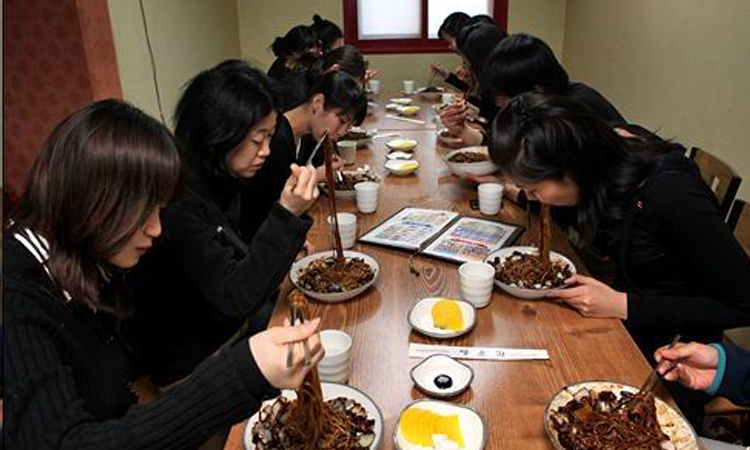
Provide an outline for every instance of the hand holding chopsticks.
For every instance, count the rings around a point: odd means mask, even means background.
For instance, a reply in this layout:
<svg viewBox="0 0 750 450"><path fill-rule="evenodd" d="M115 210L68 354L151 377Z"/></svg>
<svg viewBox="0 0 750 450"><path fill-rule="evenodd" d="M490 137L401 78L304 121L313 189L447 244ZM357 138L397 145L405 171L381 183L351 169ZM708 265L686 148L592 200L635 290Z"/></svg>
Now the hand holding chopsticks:
<svg viewBox="0 0 750 450"><path fill-rule="evenodd" d="M280 196L279 203L286 209L296 215L300 215L308 210L315 202L319 195L316 170L312 167L301 167L293 163L291 167L292 174L288 179Z"/></svg>
<svg viewBox="0 0 750 450"><path fill-rule="evenodd" d="M660 372L664 380L677 382L691 389L698 390L708 390L715 381L719 364L719 352L716 347L694 342L688 343L677 343L674 347L665 346L656 351L654 357L660 364ZM665 362L672 364L667 369Z"/></svg>
<svg viewBox="0 0 750 450"><path fill-rule="evenodd" d="M287 319L284 327L274 327L253 336L249 339L249 348L256 365L268 382L273 386L280 389L293 389L299 387L306 375L323 358L323 351L318 334L320 319L318 318L292 327ZM291 367L287 368L286 362L288 357L286 351L290 344L302 347L302 351L294 352L291 358ZM309 363L305 365L304 341L308 347L307 355Z"/></svg>

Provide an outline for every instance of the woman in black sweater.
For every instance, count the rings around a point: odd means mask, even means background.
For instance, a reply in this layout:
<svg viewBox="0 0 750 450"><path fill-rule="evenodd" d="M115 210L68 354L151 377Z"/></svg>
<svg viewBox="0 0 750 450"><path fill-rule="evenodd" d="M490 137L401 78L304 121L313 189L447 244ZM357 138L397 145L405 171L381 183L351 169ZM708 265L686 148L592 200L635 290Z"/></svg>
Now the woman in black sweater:
<svg viewBox="0 0 750 450"><path fill-rule="evenodd" d="M187 86L177 106L175 117L175 133L186 161L187 185L185 194L164 211L164 235L133 276L137 294L138 307L133 326L145 362L156 385L168 385L186 376L202 361L234 337L265 329L275 305L276 291L303 246L312 221L305 213L314 203L318 195L315 170L288 164L280 190L253 239L243 240L239 231L240 197L243 188L261 169L269 155L269 144L276 125L276 115L266 75L242 61L231 60L198 74Z"/></svg>
<svg viewBox="0 0 750 450"><path fill-rule="evenodd" d="M285 179L289 176L290 164L306 165L311 153L309 146L304 145L303 139L307 138L319 142L326 130L329 138L334 142L348 130L352 123L361 121L366 113L367 99L359 81L341 70L333 70L322 74L310 82L311 88L307 93L305 101L294 108L278 116L275 132L271 142L271 153L266 163L258 173L244 188L242 199L242 230L246 239L255 236L260 226L268 215L271 207L281 194ZM325 166L317 168L318 179L325 180ZM340 159L334 163L334 170L344 165Z"/></svg>
<svg viewBox="0 0 750 450"><path fill-rule="evenodd" d="M581 274L567 280L569 288L552 293L588 317L612 317L622 319L645 354L649 355L679 332L687 340L710 342L721 340L722 330L750 324L750 262L719 214L715 196L703 182L694 163L685 157L681 146L657 140L625 139L583 105L563 97L529 93L514 98L494 121L490 153L504 174L526 191L529 198L550 205L576 207L578 226L588 241L596 241L619 266L613 288Z"/></svg>
<svg viewBox="0 0 750 450"><path fill-rule="evenodd" d="M268 76L275 80L281 80L288 76L297 72L299 61L308 58L316 58L320 57L322 53L321 46L319 39L311 27L303 25L298 25L289 30L283 37L276 37L271 46L272 51L277 58L268 71Z"/></svg>
<svg viewBox="0 0 750 450"><path fill-rule="evenodd" d="M133 308L121 290L123 272L136 264L160 233L159 210L171 199L180 175L180 162L175 143L166 128L132 106L119 101L110 100L94 103L73 114L54 130L33 167L25 193L4 238L5 376L5 441L10 449L193 449L212 434L254 413L262 400L280 388L298 387L307 369L298 358L294 369L285 370L285 343L310 337L317 360L322 356L314 325L271 329L244 340L203 362L189 379L149 404L139 406L130 388L138 373L128 344L119 333L119 323Z"/></svg>

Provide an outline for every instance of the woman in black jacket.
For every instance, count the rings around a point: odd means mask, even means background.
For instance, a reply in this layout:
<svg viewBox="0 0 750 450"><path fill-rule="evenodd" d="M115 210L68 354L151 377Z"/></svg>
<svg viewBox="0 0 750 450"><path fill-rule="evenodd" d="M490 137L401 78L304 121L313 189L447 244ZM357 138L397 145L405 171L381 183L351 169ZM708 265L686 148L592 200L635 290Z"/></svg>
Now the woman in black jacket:
<svg viewBox="0 0 750 450"><path fill-rule="evenodd" d="M683 147L665 142L623 138L582 104L563 97L529 93L514 98L494 121L490 154L506 176L525 190L530 199L549 205L576 207L578 226L586 240L597 242L619 267L613 288L581 274L567 280L568 288L552 293L588 317L612 317L622 319L645 354L649 355L679 332L687 340L714 342L721 339L722 330L750 324L750 262L719 214L715 196L703 182L694 163L685 157Z"/></svg>
<svg viewBox="0 0 750 450"><path fill-rule="evenodd" d="M161 233L159 211L171 198L180 178L180 159L174 142L166 127L126 103L110 100L93 103L70 116L53 131L33 167L26 190L4 238L5 378L5 441L10 449L194 449L207 437L255 412L264 398L277 392L274 388L298 387L307 369L299 357L293 370L285 369L285 343L310 337L316 361L322 356L313 321L309 326L274 328L244 340L203 362L188 380L147 405L138 405L130 387L139 374L130 347L119 331L119 324L133 308L122 291L123 271L133 267Z"/></svg>
<svg viewBox="0 0 750 450"><path fill-rule="evenodd" d="M284 36L276 37L271 47L276 59L268 71L268 76L275 80L281 80L288 76L297 72L299 61L308 58L318 58L322 55L321 45L318 37L311 27L303 25L298 25L289 30Z"/></svg>
<svg viewBox="0 0 750 450"><path fill-rule="evenodd" d="M231 60L198 74L187 86L177 106L175 117L175 134L183 152L187 173L186 194L164 211L164 236L134 275L139 303L133 326L146 364L155 383L163 387L188 375L199 363L234 337L265 328L275 305L276 291L303 246L312 221L304 212L313 205L318 195L315 169L289 165L279 193L253 239L243 240L239 231L240 197L243 188L260 170L269 154L269 144L276 125L276 115L266 75L244 62Z"/></svg>
<svg viewBox="0 0 750 450"><path fill-rule="evenodd" d="M306 94L305 100L294 108L278 116L275 132L271 142L271 153L266 164L244 189L242 199L242 230L246 238L254 236L268 214L272 205L277 201L284 185L284 181L289 176L291 164L307 165L312 149L302 141L306 138L318 142L327 130L329 139L334 142L348 130L352 123L361 122L366 113L367 103L366 95L361 88L360 81L341 70L331 70L309 80L311 88ZM325 179L325 166L317 168L318 179ZM334 170L344 165L340 159L334 163Z"/></svg>

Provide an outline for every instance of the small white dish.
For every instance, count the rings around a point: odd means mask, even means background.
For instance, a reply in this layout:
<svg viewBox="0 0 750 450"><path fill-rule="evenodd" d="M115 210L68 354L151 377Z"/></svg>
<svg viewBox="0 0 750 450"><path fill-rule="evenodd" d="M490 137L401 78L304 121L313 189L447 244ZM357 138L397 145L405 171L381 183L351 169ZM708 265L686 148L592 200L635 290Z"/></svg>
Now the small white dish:
<svg viewBox="0 0 750 450"><path fill-rule="evenodd" d="M488 150L486 146L473 146L451 151L444 156L444 160L450 171L457 176L476 175L478 176L489 175L496 172L499 168L490 160ZM464 163L450 161L453 157L463 153L480 153L487 156L486 160L478 162L472 162Z"/></svg>
<svg viewBox="0 0 750 450"><path fill-rule="evenodd" d="M355 297L367 290L376 283L379 273L379 265L376 259L366 254L354 251L344 250L344 258L362 258L370 267L374 273L374 278L364 285L352 290L342 292L330 293L322 293L310 290L301 286L299 282L299 273L307 267L312 262L320 258L335 256L335 250L330 250L316 253L308 256L294 263L291 268L289 274L291 282L301 291L308 296L322 302L332 303L345 301Z"/></svg>
<svg viewBox="0 0 750 450"><path fill-rule="evenodd" d="M514 296L525 299L536 299L544 297L549 292L561 288L545 289L540 289L522 288L515 285L506 284L501 282L495 278L494 283L504 291ZM494 260L503 261L515 252L530 254L538 254L538 248L529 246L515 246L502 248L491 253L485 258L485 262L495 266ZM571 260L557 252L550 251L550 259L553 261L563 261L567 263L573 275L576 274L576 268Z"/></svg>
<svg viewBox="0 0 750 450"><path fill-rule="evenodd" d="M417 92L424 100L433 102L441 100L442 96L445 91L445 89L441 87L437 86L430 87L423 87L417 90Z"/></svg>
<svg viewBox="0 0 750 450"><path fill-rule="evenodd" d="M429 297L418 300L412 307L409 313L408 318L409 322L413 329L427 336L439 339L449 339L464 335L473 329L476 323L476 308L470 303L463 300L455 299L448 299L437 297ZM434 326L432 315L432 308L439 300L451 300L457 302L460 306L463 318L464 329L456 331L442 329Z"/></svg>
<svg viewBox="0 0 750 450"><path fill-rule="evenodd" d="M456 404L438 400L422 399L411 403L401 412L394 430L393 437L395 447L399 450L427 450L434 447L426 447L408 442L401 432L401 421L405 412L410 409L417 408L430 411L437 414L448 415L458 415L461 432L464 441L464 445L460 450L484 450L487 439L487 430L484 418L474 409Z"/></svg>
<svg viewBox="0 0 750 450"><path fill-rule="evenodd" d="M385 109L388 111L396 111L402 105L400 105L396 103L389 103L385 105Z"/></svg>
<svg viewBox="0 0 750 450"><path fill-rule="evenodd" d="M412 116L416 115L421 111L421 107L419 106L407 105L398 107L397 111L400 115L407 116Z"/></svg>
<svg viewBox="0 0 750 450"><path fill-rule="evenodd" d="M392 174L401 176L406 175L412 174L420 167L420 163L415 160L390 160L385 163L385 168Z"/></svg>
<svg viewBox="0 0 750 450"><path fill-rule="evenodd" d="M373 430L375 435L375 438L368 450L377 450L382 446L384 430L384 421L382 413L379 408L375 403L368 395L356 388L344 384L325 382L321 382L322 398L326 401L342 397L351 399L363 406L367 413L368 419L373 420L374 424ZM256 412L248 421L245 429L244 438L244 445L246 450L255 450L256 448L252 440L253 434L252 430L259 419L259 412ZM281 395L290 399L296 399L296 392L292 390L284 390ZM264 402L260 408L273 404L276 399Z"/></svg>
<svg viewBox="0 0 750 450"><path fill-rule="evenodd" d="M356 142L358 147L361 147L372 141L372 137L376 135L378 130L376 129L367 129L357 126L353 126L349 128L346 134L339 139L339 141L344 140L352 140ZM358 135L360 136L353 136Z"/></svg>
<svg viewBox="0 0 750 450"><path fill-rule="evenodd" d="M390 103L400 105L408 105L412 103L414 99L406 97L402 97L400 98L392 98L390 99Z"/></svg>
<svg viewBox="0 0 750 450"><path fill-rule="evenodd" d="M437 354L426 358L414 367L410 373L411 378L415 385L423 392L429 395L440 398L449 398L463 393L470 385L474 377L474 371L467 365L447 355Z"/></svg>
<svg viewBox="0 0 750 450"><path fill-rule="evenodd" d="M418 141L414 139L402 138L397 138L389 141L385 144L388 148L394 151L398 151L407 152L413 151L418 145Z"/></svg>
<svg viewBox="0 0 750 450"><path fill-rule="evenodd" d="M386 158L390 160L409 160L413 158L413 154L411 153L404 152L400 151L392 151L386 155Z"/></svg>
<svg viewBox="0 0 750 450"><path fill-rule="evenodd" d="M446 128L439 130L437 137L437 141L442 145L446 147L455 149L460 148L464 146L463 140L459 137L455 136Z"/></svg>

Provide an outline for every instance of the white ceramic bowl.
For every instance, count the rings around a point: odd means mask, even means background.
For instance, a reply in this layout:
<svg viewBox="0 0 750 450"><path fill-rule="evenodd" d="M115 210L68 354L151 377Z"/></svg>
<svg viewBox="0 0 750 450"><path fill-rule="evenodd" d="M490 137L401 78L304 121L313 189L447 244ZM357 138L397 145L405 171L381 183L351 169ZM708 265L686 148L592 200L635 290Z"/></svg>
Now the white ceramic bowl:
<svg viewBox="0 0 750 450"><path fill-rule="evenodd" d="M400 432L400 423L405 411L412 408L418 408L428 410L438 414L447 415L451 415L455 414L459 415L459 421L465 446L460 450L483 450L486 444L487 436L487 428L483 417L475 410L471 408L448 402L426 399L422 399L411 403L405 407L400 414L393 433L393 438L395 446L398 450L427 450L428 448L409 443Z"/></svg>
<svg viewBox="0 0 750 450"><path fill-rule="evenodd" d="M420 88L417 91L420 97L426 101L434 102L435 101L440 101L445 90L444 88L440 87L434 86L435 91L429 92L431 91L426 91L427 87Z"/></svg>
<svg viewBox="0 0 750 450"><path fill-rule="evenodd" d="M408 105L412 103L414 99L407 97L402 97L400 98L391 98L389 101L390 103L400 105Z"/></svg>
<svg viewBox="0 0 750 450"><path fill-rule="evenodd" d="M415 160L388 160L384 165L386 169L390 173L401 176L406 175L412 174L420 167L420 163Z"/></svg>
<svg viewBox="0 0 750 450"><path fill-rule="evenodd" d="M449 339L464 335L473 329L476 323L476 309L472 304L466 301L457 299L446 299L457 302L461 309L464 325L464 329L456 331L441 329L434 326L432 318L432 308L438 301L444 299L437 297L429 297L421 299L414 304L409 312L408 319L409 323L413 329L427 336L439 339Z"/></svg>
<svg viewBox="0 0 750 450"><path fill-rule="evenodd" d="M366 133L366 137L359 139L350 139L357 142L358 147L361 147L372 141L372 137L377 133L378 129L372 129L368 130L358 126L354 126L349 128L348 132ZM343 140L343 138L340 139Z"/></svg>
<svg viewBox="0 0 750 450"><path fill-rule="evenodd" d="M313 254L308 256L293 264L290 270L290 279L295 286L306 295L319 301L332 303L345 301L355 297L367 290L376 282L380 271L378 262L372 257L363 253L348 250L344 251L345 258L361 258L370 266L374 273L373 279L369 282L358 288L348 291L336 293L320 293L303 288L299 283L299 272L307 267L311 262L323 257L335 256L335 250L331 250Z"/></svg>
<svg viewBox="0 0 750 450"><path fill-rule="evenodd" d="M544 297L548 293L556 289L535 289L521 288L517 286L503 283L496 279L493 282L504 291L516 297L527 299L536 299ZM511 255L516 251L528 254L538 254L538 248L527 246L515 246L513 247L505 247L491 253L485 258L485 262L494 265L493 261L498 257L501 261ZM556 252L550 251L550 257L552 261L565 261L569 266L572 274L576 274L576 267L568 258Z"/></svg>
<svg viewBox="0 0 750 450"><path fill-rule="evenodd" d="M364 407L368 415L368 419L374 420L374 425L373 430L375 434L375 439L368 450L377 450L383 445L384 421L382 413L379 408L368 395L356 388L346 385L337 383L321 382L322 395L324 400L329 400L341 397L349 398L355 401ZM259 416L258 412L248 419L244 435L244 445L246 450L255 450L255 446L252 442L252 428L257 423ZM282 395L291 399L296 399L296 392L292 390L283 390ZM263 403L263 406L272 403L277 399L273 399Z"/></svg>
<svg viewBox="0 0 750 450"><path fill-rule="evenodd" d="M409 152L414 150L418 146L419 142L416 139L400 138L389 140L385 145L391 150L394 151Z"/></svg>
<svg viewBox="0 0 750 450"><path fill-rule="evenodd" d="M489 158L488 150L486 146L472 146L451 151L444 156L444 160L450 171L457 176L476 175L480 176L485 175L489 175L496 172L498 168ZM488 160L484 161L472 163L463 163L451 162L451 157L461 153L482 153L488 156Z"/></svg>
<svg viewBox="0 0 750 450"><path fill-rule="evenodd" d="M464 143L462 139L458 137L451 135L448 129L444 128L439 131L437 135L437 141L442 145L446 147L451 148L457 149L463 147Z"/></svg>
<svg viewBox="0 0 750 450"><path fill-rule="evenodd" d="M350 361L352 339L348 334L340 330L330 329L320 331L320 336L321 344L325 351L325 356L318 365L328 367L340 365L341 363Z"/></svg>
<svg viewBox="0 0 750 450"><path fill-rule="evenodd" d="M551 422L551 414L574 399L575 394L585 389L594 391L598 393L606 390L611 391L619 397L621 392L625 391L633 393L637 393L639 389L635 387L615 382L603 381L588 381L565 387L553 396L545 409L544 420L545 431L553 446L557 450L565 450L558 440L558 435ZM663 432L669 436L671 447L675 450L698 450L697 435L687 420L679 413L660 399L656 398L657 419Z"/></svg>
<svg viewBox="0 0 750 450"><path fill-rule="evenodd" d="M474 372L469 366L447 355L437 354L426 358L412 369L410 373L411 378L415 385L423 392L433 397L444 398L452 397L460 394L466 390L470 385L474 377ZM446 388L440 387L436 384L436 378L441 375L449 376L452 382L451 386Z"/></svg>

